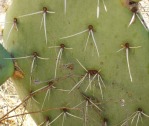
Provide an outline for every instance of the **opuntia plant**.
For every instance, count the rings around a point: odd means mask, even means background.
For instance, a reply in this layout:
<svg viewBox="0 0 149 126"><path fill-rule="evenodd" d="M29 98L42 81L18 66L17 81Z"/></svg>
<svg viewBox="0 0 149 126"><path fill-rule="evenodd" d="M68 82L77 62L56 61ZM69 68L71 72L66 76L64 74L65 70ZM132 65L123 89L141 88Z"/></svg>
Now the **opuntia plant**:
<svg viewBox="0 0 149 126"><path fill-rule="evenodd" d="M0 77L5 79L11 76L18 93L23 102L17 106L1 118L0 122L10 118L9 114L21 105L25 105L28 112L15 116L21 116L30 114L35 121L37 125L42 126L101 126L147 126L149 123L149 108L148 104L149 98L149 60L148 56L149 52L149 43L148 28L144 22L138 10L138 4L139 0L89 0L38 0L34 1L28 0L14 0L7 13L6 24L4 31L4 46L10 54L1 56L1 62L10 64L1 72Z"/></svg>

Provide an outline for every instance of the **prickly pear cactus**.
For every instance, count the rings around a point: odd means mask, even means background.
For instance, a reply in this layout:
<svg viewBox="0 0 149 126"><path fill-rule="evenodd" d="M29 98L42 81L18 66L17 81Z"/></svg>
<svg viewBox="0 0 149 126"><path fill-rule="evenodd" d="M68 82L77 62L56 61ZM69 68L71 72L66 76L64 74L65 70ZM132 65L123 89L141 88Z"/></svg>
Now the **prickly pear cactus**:
<svg viewBox="0 0 149 126"><path fill-rule="evenodd" d="M9 77L13 76L14 68L13 61L11 60L7 61L9 60L4 60L5 57L11 58L10 54L6 51L2 45L0 45L0 85L2 85Z"/></svg>
<svg viewBox="0 0 149 126"><path fill-rule="evenodd" d="M96 1L90 0L38 0L34 1L28 0L13 0L13 4L9 9L7 13L6 26L4 33L5 46L12 56L11 58L6 56L3 60L14 60L16 67L13 78L14 84L22 100L22 104L26 105L28 112L21 115L31 114L37 125L68 126L116 126L114 125L123 126L130 125L147 126L149 123L149 107L147 102L149 101L149 60L148 56L149 52L149 38L147 28L138 12L138 1L122 0L94 0ZM6 119L8 115L4 115L0 120L1 121Z"/></svg>

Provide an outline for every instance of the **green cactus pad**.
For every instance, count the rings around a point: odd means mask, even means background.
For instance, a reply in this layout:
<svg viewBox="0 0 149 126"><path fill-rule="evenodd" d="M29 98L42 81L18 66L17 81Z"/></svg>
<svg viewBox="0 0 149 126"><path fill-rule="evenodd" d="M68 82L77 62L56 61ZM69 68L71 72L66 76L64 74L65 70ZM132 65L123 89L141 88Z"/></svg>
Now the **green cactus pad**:
<svg viewBox="0 0 149 126"><path fill-rule="evenodd" d="M27 109L31 114L37 125L44 125L48 124L54 126L64 125L65 126L92 126L105 125L114 126L123 124L128 117L127 124L130 124L133 117L136 117L133 124L134 126L138 122L138 125L145 126L149 123L149 118L144 114L149 114L149 107L147 103L149 100L149 84L149 60L148 56L149 52L149 40L148 33L138 18L139 16L136 2L127 0L116 0L112 1L106 0L95 1L91 0L73 0L75 1L55 0L34 1L26 0L14 0L12 6L8 9L6 21L12 21L12 24L7 24L4 33L5 46L13 55L16 59L18 64L24 73L24 78L20 79L13 78L15 86L21 98ZM142 116L143 124L140 119L137 122L137 118L141 118ZM135 111L135 115L129 118ZM9 32L11 36L7 36ZM29 97L24 101L24 100L27 96Z"/></svg>
<svg viewBox="0 0 149 126"><path fill-rule="evenodd" d="M5 48L0 44L0 85L2 85L7 79L13 75L14 69L13 61L11 60L7 60L3 58L10 57L8 58L12 57L10 55L6 50L7 49L3 49Z"/></svg>

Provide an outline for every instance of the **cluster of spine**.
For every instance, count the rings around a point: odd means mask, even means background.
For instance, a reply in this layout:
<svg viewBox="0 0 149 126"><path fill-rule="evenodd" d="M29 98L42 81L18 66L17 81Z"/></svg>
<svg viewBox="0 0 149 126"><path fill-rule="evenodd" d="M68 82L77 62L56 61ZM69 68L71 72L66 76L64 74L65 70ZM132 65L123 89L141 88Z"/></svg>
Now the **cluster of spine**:
<svg viewBox="0 0 149 126"><path fill-rule="evenodd" d="M99 89L100 93L102 99L104 99L103 91L102 87L106 88L105 82L100 69L88 69L78 60L80 59L76 59L76 61L85 72L84 75L82 75L80 80L74 85L73 85L71 89L67 89L57 88L55 85L60 82L69 78L73 78L73 75L65 75L62 77L58 77L57 72L62 58L63 52L68 50L72 50L74 48L68 47L63 43L59 44L61 45L56 45L48 47L49 49L54 48L59 48L55 64L54 76L53 79L49 80L42 81L35 79L34 78L33 72L36 68L35 66L39 59L40 60L47 60L47 62L50 58L45 57L41 57L38 53L39 52L33 52L31 55L19 57L5 58L3 59L7 60L12 59L16 61L16 60L29 58L33 59L30 68L30 79L29 77L30 83L30 93L16 108L9 112L0 119L0 121L2 121L6 119L12 117L8 117L6 116L21 105L32 100L38 105L38 100L36 100L35 96L41 93L46 91L42 104L39 105L41 109L38 111L31 112L22 114L24 115L27 114L31 114L42 113L53 110L57 110L61 113L54 117L56 118L54 118L49 116L49 115L45 117L45 120L38 125L46 125L46 126L54 124L59 118L62 118L62 123L61 125L63 126L65 121L68 117L74 118L80 120L86 126L88 125L88 119L89 107L94 108L95 112L99 113L104 116L98 121L104 126L108 126L108 120L104 115L104 110L100 107L98 97L97 99L94 95L94 89L95 87ZM70 108L71 107L62 107L46 109L45 104L52 90L56 90L58 91L65 92L68 94L72 93L76 91L77 88L79 92L83 100L78 104ZM44 32L46 47L48 43L47 31L46 18L49 14L53 14L56 12L50 11L46 8L48 7L43 7L43 10L36 12L23 15L19 16L16 18L14 18L13 22L8 34L7 35L6 40L5 42L9 41L9 38L11 35L12 30L15 29L19 32L18 24L19 25L23 25L19 21L19 19L23 18L27 18L28 16L32 16L40 14L42 14L41 24L40 29L43 25L44 29ZM90 38L92 39L95 50L97 54L97 58L100 57L100 51L98 48L96 40L96 36L94 34L94 26L90 24L88 28L78 32L71 35L60 38L60 40L62 40L73 37L78 36L82 34L88 33L84 49L85 52L87 50L87 46ZM135 125L137 126L140 120L142 120L142 117L149 117L143 110L142 108L138 108L138 109L118 125L124 126L129 122L133 123L136 118L136 122ZM129 42L125 42L120 50L116 51L118 52L122 50L125 50L127 66L128 68L128 73L131 83L133 80L133 76L132 78L129 60L129 53L130 49L135 48L139 48L142 46L138 46L134 47L130 46ZM133 14L132 18L128 24L129 28L133 23L135 20L136 15L147 30L148 30L146 26L143 22L139 17L137 6L137 3L133 1L129 1L128 5L130 9ZM14 77L23 79L24 78L24 74L22 69L17 65L15 65L16 67L14 74ZM32 91L32 85L33 83L37 85L44 83L48 83L48 85ZM100 13L99 0L98 0L97 9L97 18L99 18ZM82 117L73 114L73 111L78 111L82 114L83 113ZM68 64L66 67L71 70L73 70L74 69L72 64ZM86 87L82 86L84 82L86 82L87 77L88 79L88 83ZM64 4L65 6L64 12L66 15L66 2L67 4L66 0L64 0ZM105 10L106 12L107 8L104 0L102 0ZM83 104L85 104L83 109L79 108ZM93 82L97 80L97 85ZM88 91L88 90L92 90L93 91ZM31 104L30 107L31 109ZM21 115L16 115L19 116Z"/></svg>

